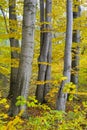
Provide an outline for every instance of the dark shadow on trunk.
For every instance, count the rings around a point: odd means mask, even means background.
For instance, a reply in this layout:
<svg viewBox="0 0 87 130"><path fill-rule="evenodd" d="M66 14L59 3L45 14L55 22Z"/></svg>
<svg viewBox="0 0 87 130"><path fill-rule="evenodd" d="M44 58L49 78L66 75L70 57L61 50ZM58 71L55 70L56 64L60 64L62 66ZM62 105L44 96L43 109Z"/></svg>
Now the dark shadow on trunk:
<svg viewBox="0 0 87 130"><path fill-rule="evenodd" d="M47 93L48 93L50 88L50 84L49 80L51 79L51 65L50 67L51 61L51 56L52 50L51 52L52 48L51 50L52 46L51 48L52 45L51 40L52 36L51 31L51 14L50 16L52 9L52 1L50 0L46 0L46 3L45 2L44 0L40 1L40 22L45 23L43 22L47 22L50 24L45 24L41 25L40 32L41 30L40 39L40 55L38 59L39 64L38 67L38 81L42 82L44 82L39 85L37 85L36 92L36 98L38 101L38 102L42 103L46 102L46 101L45 97ZM46 4L46 6L46 7L43 6Z"/></svg>
<svg viewBox="0 0 87 130"><path fill-rule="evenodd" d="M14 49L17 48L15 49L19 48L19 41L14 37L13 37L8 40L10 40L11 54L11 67L10 82L10 88L9 93L7 98L10 99L11 99L15 90L17 77L18 69L18 67L14 67L16 66L14 65L18 63L15 63L19 61L19 53ZM12 21L15 21L15 25L18 26L17 23L16 8L16 0L9 0L9 23L10 29L9 27L10 34L13 33L11 34L17 33L17 30L13 29L11 26ZM14 61L15 59L14 63L15 62L13 67L13 59Z"/></svg>

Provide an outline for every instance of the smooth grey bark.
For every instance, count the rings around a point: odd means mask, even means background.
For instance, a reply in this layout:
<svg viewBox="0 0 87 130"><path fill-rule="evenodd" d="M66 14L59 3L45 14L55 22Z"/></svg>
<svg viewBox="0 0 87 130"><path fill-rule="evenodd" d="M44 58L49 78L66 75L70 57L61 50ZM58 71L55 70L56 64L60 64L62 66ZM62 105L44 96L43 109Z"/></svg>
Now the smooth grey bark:
<svg viewBox="0 0 87 130"><path fill-rule="evenodd" d="M45 18L44 7L45 9L44 4L44 0L40 0L40 22L43 23L40 27L40 53L41 51L42 44L44 41L44 32L43 31L45 27L44 22L45 22Z"/></svg>
<svg viewBox="0 0 87 130"><path fill-rule="evenodd" d="M71 82L73 82L77 87L78 85L78 78L79 64L79 50L80 36L80 31L78 30L73 30L73 42L76 43L77 43L75 47L72 47L72 69L71 78ZM73 12L73 19L75 19L79 17L80 17L81 11L80 6L76 5L74 5L74 8L77 8L79 10L77 12ZM78 1L79 3L79 0ZM79 24L79 23L78 22L78 24Z"/></svg>
<svg viewBox="0 0 87 130"><path fill-rule="evenodd" d="M51 39L52 35L51 37L51 14L50 16L52 9L52 1L50 0L46 0L45 7L44 6L44 0L41 1L41 0L40 1L40 22L47 22L50 24L44 24L46 25L43 24L40 29L41 32L40 37L40 55L38 59L39 64L38 67L39 71L38 69L38 81L44 82L42 84L38 85L37 84L36 93L36 98L38 101L38 102L42 103L46 102L45 97L48 92L50 88L50 83L48 82L47 84L46 81L49 81L51 77L50 78L51 74L51 66L49 65L51 62L51 45L52 47ZM48 64L43 64L44 62Z"/></svg>
<svg viewBox="0 0 87 130"><path fill-rule="evenodd" d="M27 114L27 108L26 104L22 106L17 107L15 104L17 100L15 99L19 96L22 96L27 100L28 95L29 91L29 84L31 76L32 70L32 64L34 49L34 38L35 22L36 6L37 1L35 0L24 0L24 6L23 17L22 34L22 42L21 51L20 62L19 67L18 74L16 82L16 86L13 97L11 102L10 111L10 115L15 116L13 115L17 115L21 110L24 110L23 115L24 116L28 115Z"/></svg>
<svg viewBox="0 0 87 130"><path fill-rule="evenodd" d="M18 72L18 68L12 67L11 65L10 83L10 88L9 93L7 97L8 98L10 99L13 95L16 83L17 73ZM18 48L19 46L19 42L16 38L15 40L15 37L11 37L13 38L9 38L10 42L11 52L11 61L13 59L18 60L19 59L19 55L18 52L14 50L15 51L12 51L12 47L14 47ZM9 0L9 21L15 20L16 21L17 21L16 14L16 9L15 11L16 5L16 0ZM14 33L16 33L17 30L14 30L11 26L8 30L8 27L6 19L5 14L1 6L0 7L0 8L2 12L4 19L7 33L11 33L9 34ZM10 26L10 21L9 24Z"/></svg>
<svg viewBox="0 0 87 130"><path fill-rule="evenodd" d="M11 66L10 82L10 88L8 96L9 99L12 98L13 94L15 90L16 84L17 75L18 71L18 68L14 67ZM16 10L16 0L9 0L9 26L11 23L11 22L15 20L16 23L17 21L16 12L15 8ZM19 60L19 55L17 51L16 50L12 51L12 47L18 48L19 47L19 43L18 39L15 39L15 37L13 37L8 40L10 40L11 54L11 62L14 58L14 60ZM10 30L9 28L10 34L12 33L16 33L18 31L16 30L15 30L10 26Z"/></svg>
<svg viewBox="0 0 87 130"><path fill-rule="evenodd" d="M71 54L72 40L72 30L73 22L72 7L72 1L71 0L67 0L67 18L66 33L66 41L65 46L64 61L64 69L63 74L66 78L67 76L67 79L63 81L62 82L59 89L57 97L56 108L58 110L60 110L65 111L67 98L67 93L65 93L64 94L63 89L65 85L65 84L70 82L71 70Z"/></svg>

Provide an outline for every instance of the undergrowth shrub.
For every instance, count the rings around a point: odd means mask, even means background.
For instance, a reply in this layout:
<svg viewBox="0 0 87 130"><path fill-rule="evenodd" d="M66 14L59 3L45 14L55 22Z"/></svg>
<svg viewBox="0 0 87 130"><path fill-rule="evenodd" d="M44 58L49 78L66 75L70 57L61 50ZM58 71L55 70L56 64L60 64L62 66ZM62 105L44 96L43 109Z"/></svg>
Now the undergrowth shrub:
<svg viewBox="0 0 87 130"><path fill-rule="evenodd" d="M27 119L20 118L23 111L21 111L18 115L14 117L10 117L6 114L7 110L9 107L7 100L5 98L0 100L0 109L1 107L0 114L0 130L86 130L87 128L87 102L83 102L81 105L81 106L76 103L76 104L74 103L73 107L73 111L69 110L66 112L59 111L55 110L52 110L48 105L44 104L43 105L39 104L35 98L36 97L29 97L27 101L22 97L18 97L17 100L18 100L16 104L17 105L24 105L26 103L28 107L29 118Z"/></svg>

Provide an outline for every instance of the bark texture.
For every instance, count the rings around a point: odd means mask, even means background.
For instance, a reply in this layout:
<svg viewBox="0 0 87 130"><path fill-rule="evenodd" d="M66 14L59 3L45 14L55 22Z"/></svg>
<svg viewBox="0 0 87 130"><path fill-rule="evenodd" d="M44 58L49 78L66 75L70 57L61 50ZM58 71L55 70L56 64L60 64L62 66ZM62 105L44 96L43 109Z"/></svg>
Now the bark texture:
<svg viewBox="0 0 87 130"><path fill-rule="evenodd" d="M78 85L78 78L79 64L79 50L80 36L80 31L78 30L73 30L73 43L76 43L76 46L74 47L72 47L72 69L71 78L71 82L73 82L77 87ZM73 12L73 19L75 19L79 17L80 17L80 13L81 11L80 6L76 5L74 5L74 8L77 8L79 10L77 12ZM78 2L80 1L78 0L77 0Z"/></svg>
<svg viewBox="0 0 87 130"><path fill-rule="evenodd" d="M65 111L67 98L67 93L65 93L64 94L63 89L65 85L65 84L70 82L71 70L71 54L72 40L72 30L73 22L72 7L72 1L71 0L67 0L67 23L66 27L67 25L66 30L66 41L65 46L64 61L64 69L63 74L66 78L67 76L67 79L63 81L62 82L59 89L57 97L56 108L58 110L60 110Z"/></svg>
<svg viewBox="0 0 87 130"><path fill-rule="evenodd" d="M16 103L16 99L18 96L22 96L26 99L27 99L29 91L29 84L31 76L32 68L32 64L34 48L34 38L35 22L36 7L36 3L37 1L35 0L24 0L24 7L23 18L22 35L22 43L21 52L19 68L18 73L16 84L16 86L13 97L10 108L11 113L9 114L16 115L22 110L24 110L23 116L26 116L27 110L26 112L27 107L26 104L22 106L17 107L15 104Z"/></svg>
<svg viewBox="0 0 87 130"><path fill-rule="evenodd" d="M16 85L17 74L18 72L18 68L14 67L16 66L12 67L11 65L11 69L10 82L10 88L8 98L10 99L13 95ZM14 21L17 22L16 12L15 7L16 9L16 0L9 0L9 26L13 20ZM16 60L17 60L19 59L19 55L17 51L16 50L12 51L12 50L13 47L18 48L19 46L19 42L16 38L15 40L15 37L11 37L13 38L10 38L10 42L11 52L11 63L13 59ZM10 25L10 30L9 30L11 35L11 33L16 33L17 31L18 30L14 30Z"/></svg>
<svg viewBox="0 0 87 130"><path fill-rule="evenodd" d="M41 1L41 0L40 1L40 22L43 23L41 26L40 31L41 31L40 38L40 55L38 59L39 64L38 67L39 68L38 73L38 81L44 82L42 84L38 85L37 84L36 95L36 99L39 100L37 101L41 103L46 102L45 97L49 90L50 86L50 85L49 81L51 77L50 78L51 72L51 66L49 65L51 62L51 36L52 38L51 33L51 14L50 16L52 9L52 1L50 0L46 0L45 7L44 6L44 0ZM45 23L43 22L48 22L48 24L43 24ZM46 64L43 63L45 62Z"/></svg>

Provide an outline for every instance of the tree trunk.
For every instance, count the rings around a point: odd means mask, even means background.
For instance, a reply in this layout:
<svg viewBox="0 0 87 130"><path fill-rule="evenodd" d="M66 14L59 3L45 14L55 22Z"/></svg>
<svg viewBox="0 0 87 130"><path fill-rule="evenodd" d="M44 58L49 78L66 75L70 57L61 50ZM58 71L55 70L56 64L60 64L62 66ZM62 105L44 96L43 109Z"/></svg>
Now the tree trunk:
<svg viewBox="0 0 87 130"><path fill-rule="evenodd" d="M77 87L78 85L78 78L79 64L79 50L80 36L80 31L78 30L73 30L73 43L77 43L75 47L72 47L72 69L71 78L71 82L73 82ZM79 10L75 12L74 10L73 14L73 18L75 19L79 17L80 17L80 11L81 13L80 6L76 5L74 5L74 8L77 8ZM78 2L80 1L78 0L77 0Z"/></svg>
<svg viewBox="0 0 87 130"><path fill-rule="evenodd" d="M70 82L71 68L71 54L72 40L72 29L73 23L72 8L72 1L71 0L67 0L67 21L66 36L65 50L64 57L64 69L63 74L66 78L67 76L67 79L63 81L62 82L61 84L58 92L56 106L57 110L60 110L65 111L67 98L67 93L65 93L64 94L63 89L65 85L65 84Z"/></svg>
<svg viewBox="0 0 87 130"><path fill-rule="evenodd" d="M51 14L50 16L52 9L52 1L50 0L46 0L46 7L44 7L44 0L40 1L40 22L47 22L50 24L42 25L40 29L41 34L39 35L41 35L40 38L40 55L38 59L39 64L38 77L38 81L44 82L39 85L37 85L36 94L36 99L39 100L37 101L41 103L46 102L45 97L46 94L48 93L50 84L49 81L47 84L46 82L50 80L51 66L49 65L51 62L51 24L50 26L51 20ZM45 33L44 31L45 29Z"/></svg>
<svg viewBox="0 0 87 130"><path fill-rule="evenodd" d="M11 69L10 82L10 88L8 98L10 99L13 95L16 85L17 74L18 72L18 68L14 66L12 67L11 65ZM15 20L15 23L17 21L16 14L16 9L15 11L16 5L16 0L9 0L9 24L10 26L11 22ZM12 49L13 47L18 48L19 46L19 42L16 38L15 40L15 37L11 37L13 38L10 38L10 42L11 52L11 64L13 59L16 60L20 59L19 58L19 55L17 51L16 50L12 51ZM10 35L12 33L16 33L17 31L18 30L14 30L11 26L10 28Z"/></svg>
<svg viewBox="0 0 87 130"><path fill-rule="evenodd" d="M29 84L31 76L32 70L32 64L34 49L34 38L35 22L36 6L36 0L24 0L24 7L23 18L22 35L22 43L21 52L19 68L18 73L16 84L16 86L13 96L10 108L11 115L16 115L22 110L24 110L23 116L26 116L27 110L26 112L27 108L26 104L22 106L17 107L15 104L16 103L16 99L18 96L22 96L27 100L28 95L29 91Z"/></svg>

